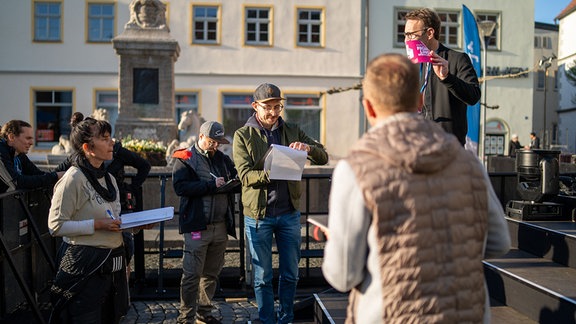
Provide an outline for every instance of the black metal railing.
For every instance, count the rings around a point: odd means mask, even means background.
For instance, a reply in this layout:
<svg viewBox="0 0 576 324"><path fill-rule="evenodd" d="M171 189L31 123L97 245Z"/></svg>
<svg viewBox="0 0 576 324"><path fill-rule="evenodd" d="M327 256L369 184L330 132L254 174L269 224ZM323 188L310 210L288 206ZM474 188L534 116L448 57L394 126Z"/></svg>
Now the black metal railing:
<svg viewBox="0 0 576 324"><path fill-rule="evenodd" d="M47 218L50 206L51 192L45 189L23 191L19 190L8 193L0 194L0 247L2 251L0 257L1 285L0 304L0 319L21 308L30 309L39 323L45 322L40 310L39 303L48 302L48 292L56 272L55 258L58 241L49 234L47 226Z"/></svg>
<svg viewBox="0 0 576 324"><path fill-rule="evenodd" d="M313 247L311 245L312 241L311 236L312 229L310 224L306 220L309 216L316 215L328 215L328 197L331 174L304 174L302 178L303 184L302 190L304 191L301 213L305 230L302 253L302 257L305 261L304 272L305 277L309 277L311 268L310 259L323 257L323 248ZM143 264L145 254L158 254L158 262L157 285L155 292L158 296L166 294L165 285L166 276L164 261L166 255L165 242L165 232L166 228L163 221L159 226L158 243L157 251L147 251L143 248L144 244L138 244L137 240L143 240L143 236L139 237L135 237L135 256L134 254L135 266L134 275L137 280L146 279L146 270ZM246 260L247 249L245 240L244 229L244 218L241 212L242 208L240 195L238 193L237 200L239 205L235 209L235 217L237 218L238 234L238 248L234 249L228 248L226 253L238 253L238 274L239 278L246 278L245 283L250 283L250 265ZM158 172L149 174L147 181L154 179L159 180L159 207L165 207L167 191L167 183L171 178L171 173L166 173ZM182 252L181 249L170 249L170 257L180 257ZM175 217L177 217L178 209L175 205ZM314 197L314 202L311 201L310 197Z"/></svg>
<svg viewBox="0 0 576 324"><path fill-rule="evenodd" d="M47 226L47 218L50 206L51 189L21 190L0 194L0 244L2 249L0 257L0 320L23 305L30 309L39 322L43 322L39 304L48 301L48 291L54 277L56 269L55 258L60 239L50 236ZM312 215L328 215L328 198L331 181L331 174L304 174L302 184L303 191L301 210L303 221ZM164 239L165 223L160 223L159 228L158 250L146 252L144 246L144 236L142 232L135 236L134 275L135 280L146 280L147 273L144 259L146 253L157 253L159 262L156 295L161 296L164 291L164 258L165 252ZM491 182L503 206L510 200L518 198L516 173L490 173ZM305 231L302 252L302 256L305 261L304 276L310 276L311 259L323 257L323 245L313 241L311 233L312 229L310 224L304 221ZM171 179L171 173L167 172L150 173L145 184L154 186L154 198L158 199L156 205L163 208L167 203L167 193L170 187L168 183ZM239 233L237 249L230 249L226 252L240 254L238 265L238 276L246 278L249 264L246 259L246 243L244 239L244 224L240 204L236 210ZM566 174L573 178L575 174Z"/></svg>

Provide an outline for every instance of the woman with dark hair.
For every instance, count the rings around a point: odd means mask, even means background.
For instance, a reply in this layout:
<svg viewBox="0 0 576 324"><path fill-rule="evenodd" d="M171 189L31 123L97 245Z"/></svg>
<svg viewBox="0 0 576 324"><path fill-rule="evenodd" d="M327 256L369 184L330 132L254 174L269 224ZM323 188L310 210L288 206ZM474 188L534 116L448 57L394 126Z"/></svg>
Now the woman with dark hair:
<svg viewBox="0 0 576 324"><path fill-rule="evenodd" d="M112 159L114 142L111 136L111 127L108 122L88 118L73 125L70 138L75 151L71 167L55 185L48 221L50 234L64 238L59 253L59 268L51 292L53 309L50 320L51 323L118 323L120 319L129 310L128 291L125 273L125 253L120 226L121 222L119 216L121 208L116 180L105 170L104 161Z"/></svg>
<svg viewBox="0 0 576 324"><path fill-rule="evenodd" d="M141 194L141 189L150 171L151 167L150 163L139 155L123 147L121 141L115 141L113 147L113 156L112 160L103 162L106 169L115 179L118 187L121 206L121 214L139 211L142 205L137 203L137 199L142 199ZM126 270L128 278L130 277L130 265L131 259L134 253L134 240L132 232L123 232L124 244L126 251ZM69 169L75 157L74 153L56 167L55 171L65 171ZM132 177L130 183L125 182L125 166L129 166L136 169L136 175ZM85 116L79 112L75 112L72 117L70 122L71 126L83 120ZM143 227L147 229L152 228L154 224Z"/></svg>

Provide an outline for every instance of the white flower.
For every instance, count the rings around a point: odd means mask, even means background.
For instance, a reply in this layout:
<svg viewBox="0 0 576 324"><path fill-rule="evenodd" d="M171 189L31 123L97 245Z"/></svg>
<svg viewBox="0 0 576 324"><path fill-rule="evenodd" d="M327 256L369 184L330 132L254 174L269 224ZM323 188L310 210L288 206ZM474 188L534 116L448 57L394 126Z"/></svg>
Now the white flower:
<svg viewBox="0 0 576 324"><path fill-rule="evenodd" d="M127 149L137 153L152 152L157 152L165 154L166 152L166 148L162 142L157 142L149 140L136 139L132 139L130 135L128 137L122 140L122 146Z"/></svg>

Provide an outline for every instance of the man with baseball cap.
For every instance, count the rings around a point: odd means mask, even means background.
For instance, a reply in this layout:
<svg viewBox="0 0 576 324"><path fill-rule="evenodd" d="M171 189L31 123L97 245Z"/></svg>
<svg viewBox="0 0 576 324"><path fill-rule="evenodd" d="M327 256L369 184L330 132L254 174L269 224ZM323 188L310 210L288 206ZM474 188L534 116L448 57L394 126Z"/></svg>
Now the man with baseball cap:
<svg viewBox="0 0 576 324"><path fill-rule="evenodd" d="M227 144L231 143L225 138L224 127L220 123L213 121L209 121L202 124L200 128L200 134L210 139L219 144Z"/></svg>
<svg viewBox="0 0 576 324"><path fill-rule="evenodd" d="M281 90L276 86L265 82L256 88L252 105L254 113L243 126L235 132L233 144L233 156L242 185L242 201L244 209L245 230L252 256L252 264L254 271L254 289L261 323L293 323L293 305L298 277L301 237L300 213L297 209L300 205L300 181L270 180L268 171L256 169L256 165L271 144L284 145L297 150L306 151L309 159L312 163L322 165L328 163L328 156L322 145L308 136L295 124L285 122L280 115L283 110ZM274 315L274 295L272 283L273 274L272 267L272 239L274 235L279 256L279 282L278 293L279 301L278 312Z"/></svg>
<svg viewBox="0 0 576 324"><path fill-rule="evenodd" d="M214 318L211 314L212 306L211 302L217 286L217 280L224 263L224 256L227 244L227 234L236 238L234 214L234 195L232 191L224 192L220 189L227 181L238 177L231 158L217 149L219 144L230 144L225 137L224 127L219 122L209 121L201 125L198 140L191 148L174 151L173 186L176 193L180 198L179 217L179 231L184 237L183 271L180 292L180 312L177 323L220 323L219 319Z"/></svg>

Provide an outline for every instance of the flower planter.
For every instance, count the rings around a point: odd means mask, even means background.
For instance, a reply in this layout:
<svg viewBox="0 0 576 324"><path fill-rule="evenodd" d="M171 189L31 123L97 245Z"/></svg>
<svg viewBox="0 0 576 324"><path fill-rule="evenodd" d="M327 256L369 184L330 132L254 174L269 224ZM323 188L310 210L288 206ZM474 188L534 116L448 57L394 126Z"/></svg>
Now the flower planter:
<svg viewBox="0 0 576 324"><path fill-rule="evenodd" d="M166 166L167 162L165 157L165 153L159 152L141 152L141 155L153 166Z"/></svg>

